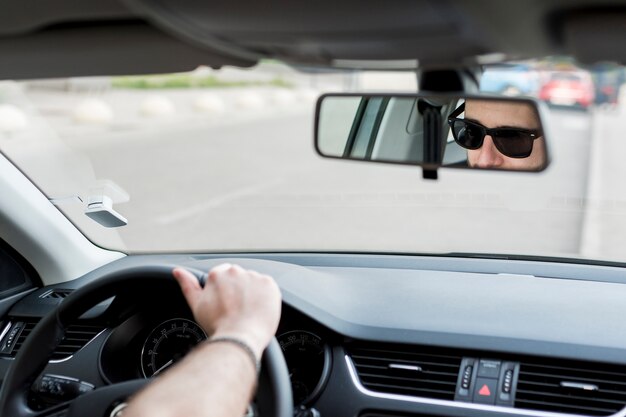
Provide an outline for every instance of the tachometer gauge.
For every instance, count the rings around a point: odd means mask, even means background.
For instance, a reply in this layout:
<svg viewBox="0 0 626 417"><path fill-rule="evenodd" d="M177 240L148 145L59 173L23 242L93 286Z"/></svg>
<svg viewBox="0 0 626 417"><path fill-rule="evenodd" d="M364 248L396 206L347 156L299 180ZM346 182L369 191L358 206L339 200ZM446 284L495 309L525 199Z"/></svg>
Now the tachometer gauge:
<svg viewBox="0 0 626 417"><path fill-rule="evenodd" d="M141 366L143 374L147 378L157 375L164 371L183 357L194 347L199 343L207 338L203 330L193 321L180 318L165 321L153 329L146 339L143 346L141 354Z"/></svg>
<svg viewBox="0 0 626 417"><path fill-rule="evenodd" d="M330 348L324 343L320 337L310 332L296 330L281 334L278 338L279 343L283 352L288 368L292 386L294 405L298 405L306 403L315 398L322 388L330 369Z"/></svg>

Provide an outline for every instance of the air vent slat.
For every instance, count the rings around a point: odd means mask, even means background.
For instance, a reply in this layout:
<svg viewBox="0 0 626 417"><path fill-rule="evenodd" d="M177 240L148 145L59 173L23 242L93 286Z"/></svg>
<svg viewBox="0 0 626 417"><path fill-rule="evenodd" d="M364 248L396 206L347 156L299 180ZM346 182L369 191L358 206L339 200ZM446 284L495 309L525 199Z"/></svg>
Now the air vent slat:
<svg viewBox="0 0 626 417"><path fill-rule="evenodd" d="M545 364L538 363L536 359L528 363L521 363L515 403L515 407L547 411L553 411L577 414L585 414L597 416L606 416L617 412L626 406L626 366L576 361L555 360L551 361L547 359ZM590 385L588 389L577 389L575 384Z"/></svg>
<svg viewBox="0 0 626 417"><path fill-rule="evenodd" d="M57 348L56 352L60 351L61 349L72 350L72 349L76 350L80 349L83 345L82 343L76 344L62 343L64 344L60 345L60 348Z"/></svg>
<svg viewBox="0 0 626 417"><path fill-rule="evenodd" d="M71 351L55 351L54 355L52 356L51 360L61 360L71 356L75 352Z"/></svg>
<svg viewBox="0 0 626 417"><path fill-rule="evenodd" d="M355 349L353 352L353 356L357 357L358 356L364 358L388 360L390 357L396 360L403 360L403 359L411 361L432 361L438 364L444 364L446 363L453 364L461 360L461 356L455 356L435 354L428 354L408 352L395 352L386 350L364 349Z"/></svg>
<svg viewBox="0 0 626 417"><path fill-rule="evenodd" d="M14 349L13 347L13 352L18 352L26 338L35 327L37 323L30 322L26 322L25 321L23 330L20 333L18 337L15 342Z"/></svg>
<svg viewBox="0 0 626 417"><path fill-rule="evenodd" d="M415 388L409 387L402 385L397 385L374 383L369 384L375 391L386 391L390 390L397 391L396 393L408 395L423 396L431 396L427 394L430 394L436 398L444 397L449 395L449 390L442 390L423 388ZM378 389L374 388L383 388L382 390Z"/></svg>
<svg viewBox="0 0 626 417"><path fill-rule="evenodd" d="M584 369L573 367L550 365L543 365L535 363L524 363L524 369L530 369L534 368L544 370L548 369L561 370L568 372L573 372L577 375L587 372L590 372L594 374L599 374L612 375L618 378L626 378L626 371L621 371L621 372L613 370L608 372L607 367L615 368L615 366L602 364L599 364L597 369Z"/></svg>
<svg viewBox="0 0 626 417"><path fill-rule="evenodd" d="M362 380L363 384L370 386L386 386L390 387L395 386L409 389L428 390L432 390L444 392L448 392L450 390L454 391L455 385L453 384L447 384L433 383L433 381L425 381L421 383L403 380L398 380L393 383L395 381L391 380L367 379L369 380Z"/></svg>
<svg viewBox="0 0 626 417"><path fill-rule="evenodd" d="M608 383L617 385L621 385L626 387L626 378L624 382L612 380L594 378L580 377L569 375L560 375L543 373L531 372L520 372L520 376L537 377L553 379L559 382L562 381L574 380L578 382L595 383Z"/></svg>
<svg viewBox="0 0 626 417"><path fill-rule="evenodd" d="M347 347L348 353L354 365L360 381L364 387L373 391L404 395L432 398L453 400L462 356L449 349L438 349L430 347L393 344L382 344L372 343L367 345L363 342ZM407 365L416 369L402 369L392 365Z"/></svg>
<svg viewBox="0 0 626 417"><path fill-rule="evenodd" d="M418 382L422 384L427 384L431 383L433 384L452 385L454 388L456 385L456 379L447 381L443 380L434 379L426 378L420 378L419 380L414 377L407 376L389 375L385 375L366 373L360 373L359 375L363 381L368 381L374 379L384 379L401 381L405 381Z"/></svg>
<svg viewBox="0 0 626 417"><path fill-rule="evenodd" d="M358 353L356 352L352 355L356 358L367 360L385 361L392 360L396 361L417 362L429 362L441 365L453 365L462 358L456 358L452 359L448 358L442 358L435 356L427 356L423 355L419 356L397 355L392 355L388 354L377 356L370 354Z"/></svg>
<svg viewBox="0 0 626 417"><path fill-rule="evenodd" d="M82 330L80 331L73 329L70 327L66 333L71 334L79 336L83 335L87 337L92 337L95 333L99 332L98 329L86 330Z"/></svg>
<svg viewBox="0 0 626 417"><path fill-rule="evenodd" d="M560 404L547 402L527 400L522 401L516 400L516 407L542 410L547 411L555 411L576 414L588 414L600 416L603 415L610 415L618 411L614 409L593 407L576 405Z"/></svg>
<svg viewBox="0 0 626 417"><path fill-rule="evenodd" d="M353 359L355 362L364 363L367 361L378 363L382 363L384 367L387 363L394 363L411 365L416 364L437 367L441 367L453 369L458 369L458 365L452 364L446 364L438 363L430 361L417 361L415 360L411 361L394 358L369 358L357 355L353 355Z"/></svg>
<svg viewBox="0 0 626 417"><path fill-rule="evenodd" d="M41 295L40 294L40 298L45 299L63 299L73 292L73 290L69 289L53 289L49 291L48 291Z"/></svg>
<svg viewBox="0 0 626 417"><path fill-rule="evenodd" d="M81 349L103 330L103 327L95 325L84 325L72 325L68 327L64 338L51 356L51 360L60 360L71 356ZM24 328L15 342L11 355L14 357L20 349L25 341L37 324L33 319L21 319L25 323ZM20 321L20 319L14 319L14 321Z"/></svg>
<svg viewBox="0 0 626 417"><path fill-rule="evenodd" d="M526 392L536 392L549 394L550 393L555 393L558 395L563 395L562 388L555 384L548 384L524 381L523 383L518 384L518 391L522 390ZM599 391L591 391L590 395L601 397L614 398L618 401L621 401L622 404L626 404L626 392L613 389L609 389L605 384Z"/></svg>
<svg viewBox="0 0 626 417"><path fill-rule="evenodd" d="M422 375L429 374L435 375L439 375L443 378L449 377L450 378L456 379L458 375L458 368L455 372L445 371L444 369L443 373L440 369L434 367L422 365L414 364L419 367L424 371L420 371ZM365 364L354 362L355 366L360 369L367 370L375 371L379 373L383 373L395 371L389 367L390 363L386 363L383 365L373 365ZM417 375L417 371L407 370L394 370L397 372L403 372L403 375L407 373L412 373L413 375ZM396 365L399 363L395 363Z"/></svg>
<svg viewBox="0 0 626 417"><path fill-rule="evenodd" d="M562 401L566 404L570 404L577 400L588 402L590 398L585 396L569 395L557 394L544 392L538 393L531 391L520 389L518 389L517 392L531 398L532 396L536 396L541 398L548 397L553 398L557 401ZM611 404L615 404L621 407L624 403L624 401L607 399L605 398L600 399L595 397L594 401L599 405L602 403L607 403L606 406L611 407Z"/></svg>
<svg viewBox="0 0 626 417"><path fill-rule="evenodd" d="M379 374L394 371L388 366L382 366L366 365L354 362L356 366L364 371L369 369L373 371L375 370L380 371ZM448 372L441 372L432 370L430 367L428 370L422 373L422 375L432 374L435 375L439 375L445 378L446 377L456 380L458 376L458 373ZM395 370L395 372L402 372L405 376L407 372L414 375L416 371L408 370Z"/></svg>
<svg viewBox="0 0 626 417"><path fill-rule="evenodd" d="M67 338L63 338L59 345L63 346L64 345L79 344L83 344L89 341L95 334L89 337L73 338L74 337Z"/></svg>

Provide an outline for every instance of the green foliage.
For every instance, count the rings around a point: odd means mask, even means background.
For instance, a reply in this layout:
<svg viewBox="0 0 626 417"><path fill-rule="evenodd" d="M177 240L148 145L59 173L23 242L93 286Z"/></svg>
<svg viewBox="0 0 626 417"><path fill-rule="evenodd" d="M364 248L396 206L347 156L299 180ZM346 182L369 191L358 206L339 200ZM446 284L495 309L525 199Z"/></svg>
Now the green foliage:
<svg viewBox="0 0 626 417"><path fill-rule="evenodd" d="M288 88L294 87L291 83L279 77L277 77L269 81L224 81L212 75L200 76L189 74L170 74L168 75L157 75L135 76L113 77L112 84L114 88L137 89L175 89L198 88L215 88L234 87L257 86L270 86Z"/></svg>

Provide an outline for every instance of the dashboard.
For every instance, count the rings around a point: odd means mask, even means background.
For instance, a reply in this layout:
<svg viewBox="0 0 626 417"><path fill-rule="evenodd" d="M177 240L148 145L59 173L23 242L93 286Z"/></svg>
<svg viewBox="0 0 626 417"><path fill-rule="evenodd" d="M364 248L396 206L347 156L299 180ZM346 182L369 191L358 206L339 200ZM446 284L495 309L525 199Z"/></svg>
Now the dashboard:
<svg viewBox="0 0 626 417"><path fill-rule="evenodd" d="M219 263L232 262L273 275L283 292L283 312L276 336L287 362L296 406L326 416L405 416L410 415L485 416L626 415L626 302L626 275L620 268L535 261L449 257L298 254L251 254L230 256L182 255L129 256L77 280L33 291L12 306L0 324L0 376L5 374L22 343L39 320L76 289L107 273L141 265L160 264L183 265L204 271ZM78 381L94 387L141 378L156 378L207 336L194 321L181 295L158 286L138 292L134 290L95 306L70 327L44 373ZM34 393L33 406L43 407L60 399Z"/></svg>

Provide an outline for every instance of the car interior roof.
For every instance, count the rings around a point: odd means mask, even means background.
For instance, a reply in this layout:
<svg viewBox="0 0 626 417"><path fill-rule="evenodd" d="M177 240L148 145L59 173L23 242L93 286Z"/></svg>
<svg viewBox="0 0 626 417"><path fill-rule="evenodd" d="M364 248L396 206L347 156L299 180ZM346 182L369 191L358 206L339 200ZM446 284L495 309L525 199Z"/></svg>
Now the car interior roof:
<svg viewBox="0 0 626 417"><path fill-rule="evenodd" d="M506 2L496 0L464 1L459 0L441 1L430 0L398 1L357 0L302 2L266 1L262 8L250 0L231 2L156 0L95 0L88 2L65 0L29 0L25 2L5 2L0 5L0 53L3 57L0 78L25 78L188 71L200 64L216 67L225 65L252 66L260 59L273 58L303 66L344 66L362 67L379 60L406 60L407 69L412 69L416 59L422 68L454 67L487 63L504 59L566 54L576 56L583 64L606 60L626 62L626 44L622 43L626 30L626 1L553 0ZM176 60L162 59L175 53Z"/></svg>

